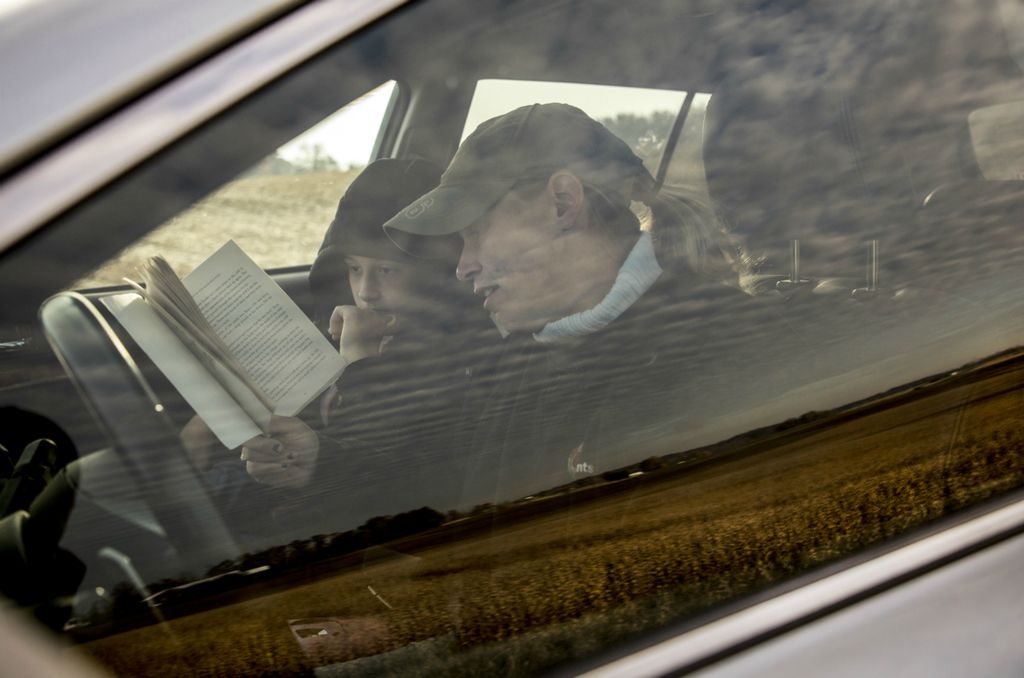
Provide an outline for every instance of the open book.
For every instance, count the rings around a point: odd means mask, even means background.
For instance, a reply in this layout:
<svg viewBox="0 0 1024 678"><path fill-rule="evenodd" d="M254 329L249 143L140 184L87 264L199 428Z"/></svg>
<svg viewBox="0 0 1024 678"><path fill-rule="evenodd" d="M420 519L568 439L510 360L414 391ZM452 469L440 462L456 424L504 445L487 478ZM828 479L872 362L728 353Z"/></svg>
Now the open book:
<svg viewBox="0 0 1024 678"><path fill-rule="evenodd" d="M269 429L271 414L294 416L340 376L344 366L340 355L288 295L231 240L183 279L178 279L164 259L154 256L141 273L147 287L135 286L139 292L112 296L103 300L116 318L225 446L232 448Z"/></svg>

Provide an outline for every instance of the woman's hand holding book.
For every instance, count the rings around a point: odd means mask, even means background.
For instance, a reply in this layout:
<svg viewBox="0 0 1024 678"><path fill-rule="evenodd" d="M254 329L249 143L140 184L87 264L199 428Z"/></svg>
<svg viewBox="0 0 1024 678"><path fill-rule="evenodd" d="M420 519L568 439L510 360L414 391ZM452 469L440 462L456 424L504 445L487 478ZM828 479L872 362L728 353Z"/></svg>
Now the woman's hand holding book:
<svg viewBox="0 0 1024 678"><path fill-rule="evenodd" d="M246 470L253 479L263 484L279 488L296 489L306 486L312 478L319 452L319 440L314 431L300 419L293 417L273 416L269 434L255 437L247 441L242 446L241 459L246 462Z"/></svg>

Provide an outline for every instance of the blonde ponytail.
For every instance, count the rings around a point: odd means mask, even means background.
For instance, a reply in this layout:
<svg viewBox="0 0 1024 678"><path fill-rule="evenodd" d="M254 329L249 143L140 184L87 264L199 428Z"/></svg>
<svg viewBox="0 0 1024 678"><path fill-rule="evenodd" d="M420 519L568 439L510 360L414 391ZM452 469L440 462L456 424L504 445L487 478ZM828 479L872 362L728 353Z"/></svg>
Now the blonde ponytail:
<svg viewBox="0 0 1024 678"><path fill-rule="evenodd" d="M662 186L653 194L642 195L650 213L641 222L641 228L651 232L658 261L668 270L688 269L701 276L738 286L742 275L741 267L745 260L736 239L730 235L715 213L709 201L694 191L679 187Z"/></svg>

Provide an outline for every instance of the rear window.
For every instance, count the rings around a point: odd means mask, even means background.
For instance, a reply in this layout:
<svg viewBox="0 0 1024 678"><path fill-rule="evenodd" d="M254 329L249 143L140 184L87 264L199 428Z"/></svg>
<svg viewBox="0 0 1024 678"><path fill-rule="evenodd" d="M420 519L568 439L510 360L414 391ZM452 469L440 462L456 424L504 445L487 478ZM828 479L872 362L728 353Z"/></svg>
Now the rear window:
<svg viewBox="0 0 1024 678"><path fill-rule="evenodd" d="M664 164L669 175L668 181L706 190L703 168L702 141L704 114L711 96L708 92L692 92L561 82L488 79L477 83L462 133L463 140L483 121L519 106L536 103L560 102L575 106L583 110L629 144L642 159L650 172L655 175ZM675 124L682 114L680 131L669 149L668 144ZM667 149L672 157L664 157Z"/></svg>

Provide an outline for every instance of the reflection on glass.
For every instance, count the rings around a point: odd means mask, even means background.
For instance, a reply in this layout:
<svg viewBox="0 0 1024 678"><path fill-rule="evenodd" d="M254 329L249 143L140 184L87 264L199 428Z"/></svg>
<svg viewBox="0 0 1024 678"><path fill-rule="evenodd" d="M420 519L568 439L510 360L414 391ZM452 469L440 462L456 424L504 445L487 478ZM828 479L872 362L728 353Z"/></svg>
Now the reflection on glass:
<svg viewBox="0 0 1024 678"><path fill-rule="evenodd" d="M968 117L974 152L985 178L991 180L1024 180L1024 108L1024 102L1018 101L998 104L972 111Z"/></svg>
<svg viewBox="0 0 1024 678"><path fill-rule="evenodd" d="M994 57L981 74L974 54L998 44L992 17L959 4L940 11L855 2L809 18L798 9L769 16L732 7L663 17L653 10L613 22L626 36L654 34L661 23L698 42L693 51L656 61L639 39L622 41L643 54L594 80L669 85L667 91L483 79L474 94L467 126L537 99L575 103L622 134L640 118L628 143L654 174L663 145L687 90L714 91L695 96L666 175L710 203L728 231L736 268L749 268L749 286L683 270L659 303L640 303L610 349L588 352L585 338L552 348L533 336L545 328L524 325L503 341L486 316L514 311L501 289L463 262L461 277L479 285L471 306L482 320L470 337L451 322L401 335L382 322L348 377L374 366L363 395L325 404L337 425L317 462L320 483L315 498L251 480L231 450L231 472L203 468L204 491L246 499L223 510L245 552L199 571L184 571L156 517L129 492L132 476L119 467L84 485L63 545L90 565L65 628L88 652L118 672L288 674L324 665L353 674L528 674L578 658L870 548L1024 485L1022 408L1024 311L1020 288L1022 194L1007 164L1019 137L1003 95L1016 82ZM313 253L352 173L328 146L329 135L295 142L225 191L248 185L275 210L268 186L281 180L279 160L328 170L332 180L312 189L301 176L281 213L310 225ZM542 268L522 216L538 193L525 191L521 201L487 215L521 220L504 249L534 293L518 297L539 303L570 286L544 276L593 261L583 256ZM365 253L337 260L336 279L353 299L331 304L375 312ZM129 544L136 578L98 567L89 553L108 540ZM546 360L546 378L511 387L506 376ZM587 37L571 44L595 63L612 44ZM468 55L484 61L481 73L502 72L486 50L466 38ZM442 301L463 302L450 266L443 275ZM215 195L188 213L213 215L228 202ZM938 45L969 45L969 55L936 54ZM483 250L470 226L459 247ZM456 73L468 57L433 63ZM985 125L987 105L999 106L996 123ZM471 93L451 97L460 116ZM431 305L418 297L410 316ZM171 414L191 414L168 400Z"/></svg>

